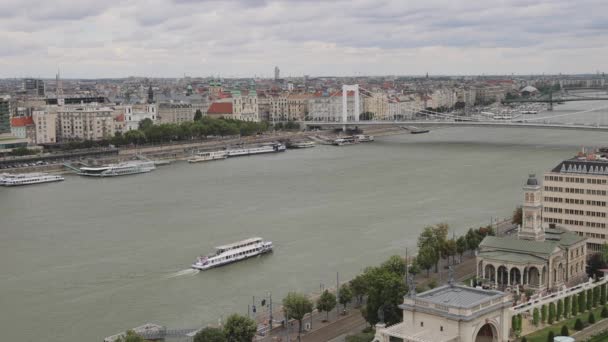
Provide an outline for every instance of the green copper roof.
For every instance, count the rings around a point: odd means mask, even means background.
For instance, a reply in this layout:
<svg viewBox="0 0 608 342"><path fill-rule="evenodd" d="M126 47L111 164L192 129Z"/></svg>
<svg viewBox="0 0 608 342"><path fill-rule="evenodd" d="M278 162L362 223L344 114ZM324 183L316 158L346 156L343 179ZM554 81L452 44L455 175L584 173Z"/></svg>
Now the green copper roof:
<svg viewBox="0 0 608 342"><path fill-rule="evenodd" d="M551 254L558 245L557 241L542 241L522 240L511 237L506 237L486 236L479 245L480 249L487 248L494 248L505 251L523 252L548 255Z"/></svg>
<svg viewBox="0 0 608 342"><path fill-rule="evenodd" d="M509 262L514 263L524 264L533 263L545 263L547 259L539 256L535 256L530 254L524 253L509 252L497 251L489 251L487 252L480 252L479 255L485 259L490 259Z"/></svg>

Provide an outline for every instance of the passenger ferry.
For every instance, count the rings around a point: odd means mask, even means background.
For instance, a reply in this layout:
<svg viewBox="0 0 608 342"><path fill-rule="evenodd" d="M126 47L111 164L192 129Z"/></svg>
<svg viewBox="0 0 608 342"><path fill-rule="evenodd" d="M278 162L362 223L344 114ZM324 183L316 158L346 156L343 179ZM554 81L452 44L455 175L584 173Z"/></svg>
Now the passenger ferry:
<svg viewBox="0 0 608 342"><path fill-rule="evenodd" d="M202 152L196 153L193 157L193 158L186 160L190 163L194 163L208 161L225 159L228 157L228 153L225 151L215 151L213 152Z"/></svg>
<svg viewBox="0 0 608 342"><path fill-rule="evenodd" d="M252 257L270 252L272 251L273 245L271 241L265 241L259 237L255 237L226 245L215 247L216 251L215 253L207 256L200 256L191 267L195 269L202 270L220 266L239 261Z"/></svg>
<svg viewBox="0 0 608 342"><path fill-rule="evenodd" d="M535 110L524 110L519 113L521 114L536 114L539 112Z"/></svg>
<svg viewBox="0 0 608 342"><path fill-rule="evenodd" d="M299 141L295 142L291 142L289 145L290 148L308 148L315 147L315 142L311 141Z"/></svg>
<svg viewBox="0 0 608 342"><path fill-rule="evenodd" d="M339 146L355 144L359 143L359 140L354 137L350 136L345 137L339 138L338 138L333 141L333 145Z"/></svg>
<svg viewBox="0 0 608 342"><path fill-rule="evenodd" d="M116 164L111 164L99 167L81 167L77 173L78 174L83 176L104 177L110 177L128 175L149 172L156 169L154 161L129 161Z"/></svg>
<svg viewBox="0 0 608 342"><path fill-rule="evenodd" d="M228 157L244 156L249 155L268 153L284 152L286 149L286 145L279 143L274 143L272 144L264 145L256 147L248 148L243 148L228 150L227 153Z"/></svg>
<svg viewBox="0 0 608 342"><path fill-rule="evenodd" d="M64 177L57 175L53 175L45 173L36 173L14 174L2 173L4 174L0 174L0 185L5 186L16 186L36 184L51 182L62 181L64 180Z"/></svg>
<svg viewBox="0 0 608 342"><path fill-rule="evenodd" d="M375 136L367 135L355 135L354 137L360 142L373 142L375 140L374 137Z"/></svg>

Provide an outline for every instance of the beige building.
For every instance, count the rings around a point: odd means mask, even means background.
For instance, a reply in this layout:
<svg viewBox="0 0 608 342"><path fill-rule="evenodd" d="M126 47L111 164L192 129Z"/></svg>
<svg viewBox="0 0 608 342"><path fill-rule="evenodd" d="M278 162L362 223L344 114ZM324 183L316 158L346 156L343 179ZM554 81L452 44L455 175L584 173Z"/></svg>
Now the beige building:
<svg viewBox="0 0 608 342"><path fill-rule="evenodd" d="M260 120L258 101L258 98L256 92L254 91L242 93L243 92L234 92L231 99L232 103L233 115L235 119L246 121L259 122Z"/></svg>
<svg viewBox="0 0 608 342"><path fill-rule="evenodd" d="M270 111L269 113L270 121L275 122L284 121L288 120L289 116L288 96L285 92L281 94L273 94L269 95L269 106Z"/></svg>
<svg viewBox="0 0 608 342"><path fill-rule="evenodd" d="M608 222L607 214L608 190L608 158L603 156L608 150L601 150L593 153L580 153L577 157L563 161L550 171L544 174L543 193L543 220L545 224L555 224L566 227L580 235L588 238L588 247L591 252L598 252L607 241L608 234L607 226Z"/></svg>
<svg viewBox="0 0 608 342"><path fill-rule="evenodd" d="M158 106L158 119L160 123L180 123L189 121L193 121L194 117L194 113L192 109L192 105L185 103L160 103Z"/></svg>
<svg viewBox="0 0 608 342"><path fill-rule="evenodd" d="M92 105L72 106L61 106L57 109L58 123L57 138L59 141L80 140L96 140L107 139L113 137L115 133L114 108L102 107L91 104Z"/></svg>
<svg viewBox="0 0 608 342"><path fill-rule="evenodd" d="M287 96L288 107L288 111L287 120L301 121L305 120L308 115L308 100L315 96L311 94L291 94Z"/></svg>
<svg viewBox="0 0 608 342"><path fill-rule="evenodd" d="M43 109L37 109L32 112L32 115L36 129L36 144L51 144L57 142L57 122L58 120L57 113L53 112L49 112Z"/></svg>
<svg viewBox="0 0 608 342"><path fill-rule="evenodd" d="M389 102L387 94L380 92L374 92L367 96L363 96L363 112L368 112L373 113L373 118L377 120L385 120L389 118Z"/></svg>

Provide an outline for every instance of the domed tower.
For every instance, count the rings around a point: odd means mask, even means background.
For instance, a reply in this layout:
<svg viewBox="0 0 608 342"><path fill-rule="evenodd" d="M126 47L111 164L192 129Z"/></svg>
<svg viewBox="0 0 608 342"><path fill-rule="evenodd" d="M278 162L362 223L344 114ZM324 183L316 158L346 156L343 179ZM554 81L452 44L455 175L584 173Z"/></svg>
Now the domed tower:
<svg viewBox="0 0 608 342"><path fill-rule="evenodd" d="M541 241L545 241L545 232L542 223L542 204L541 200L542 192L541 188L535 174L530 174L525 186L523 187L524 193L524 204L522 210L522 226L519 231L518 238L523 239Z"/></svg>

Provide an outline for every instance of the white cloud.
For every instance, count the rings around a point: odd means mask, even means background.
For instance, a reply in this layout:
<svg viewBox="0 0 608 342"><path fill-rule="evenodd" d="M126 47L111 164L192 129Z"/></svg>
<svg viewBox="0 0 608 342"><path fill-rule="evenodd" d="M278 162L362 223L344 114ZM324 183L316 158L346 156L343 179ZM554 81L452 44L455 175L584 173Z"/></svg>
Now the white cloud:
<svg viewBox="0 0 608 342"><path fill-rule="evenodd" d="M103 1L63 0L44 2L33 0L3 0L0 4L0 40L4 46L0 50L0 78L27 75L52 76L59 66L66 77L119 77L141 75L174 77L179 75L270 76L274 65L280 65L283 75L424 74L463 74L589 72L605 69L608 64L602 56L608 55L608 2L598 0L551 0L541 1L505 0L501 1L463 0L409 1L399 0L345 0L333 1L287 0L283 1L241 0L214 1L202 0L107 0Z"/></svg>

